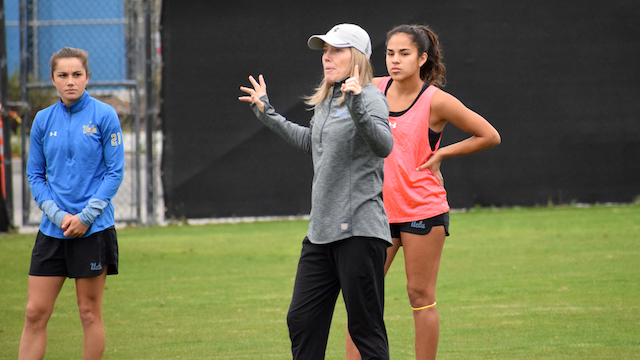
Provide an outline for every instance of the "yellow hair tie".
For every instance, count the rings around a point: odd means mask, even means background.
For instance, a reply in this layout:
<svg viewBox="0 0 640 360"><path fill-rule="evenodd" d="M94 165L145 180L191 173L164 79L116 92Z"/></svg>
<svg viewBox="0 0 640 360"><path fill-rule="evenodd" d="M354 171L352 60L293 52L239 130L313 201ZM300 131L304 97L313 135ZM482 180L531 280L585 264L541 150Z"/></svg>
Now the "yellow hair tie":
<svg viewBox="0 0 640 360"><path fill-rule="evenodd" d="M414 308L412 307L413 310L416 311L422 310L432 307L436 305L436 302L433 303L433 304L417 308Z"/></svg>

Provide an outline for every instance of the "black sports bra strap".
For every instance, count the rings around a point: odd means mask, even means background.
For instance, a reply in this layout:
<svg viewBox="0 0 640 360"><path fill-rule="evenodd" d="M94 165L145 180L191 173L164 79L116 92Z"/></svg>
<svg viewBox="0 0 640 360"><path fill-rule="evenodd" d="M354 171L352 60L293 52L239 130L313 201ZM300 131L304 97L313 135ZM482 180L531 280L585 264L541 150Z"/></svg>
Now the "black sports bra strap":
<svg viewBox="0 0 640 360"><path fill-rule="evenodd" d="M399 112L390 112L390 116L397 116L395 117L401 116L407 112L417 101L424 92L429 86L429 84L425 83L424 82L421 90L412 103L408 108ZM385 97L390 86L393 81L393 79L389 79L389 82L388 82L384 93Z"/></svg>

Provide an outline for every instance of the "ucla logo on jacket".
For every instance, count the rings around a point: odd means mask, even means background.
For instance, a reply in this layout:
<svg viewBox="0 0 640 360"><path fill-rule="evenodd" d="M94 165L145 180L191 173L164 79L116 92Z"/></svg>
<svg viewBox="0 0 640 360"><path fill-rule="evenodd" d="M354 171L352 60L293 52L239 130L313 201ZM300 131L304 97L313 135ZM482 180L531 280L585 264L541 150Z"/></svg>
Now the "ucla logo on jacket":
<svg viewBox="0 0 640 360"><path fill-rule="evenodd" d="M83 128L83 133L89 136L90 136L93 134L97 134L97 127L96 129L95 125L84 125Z"/></svg>

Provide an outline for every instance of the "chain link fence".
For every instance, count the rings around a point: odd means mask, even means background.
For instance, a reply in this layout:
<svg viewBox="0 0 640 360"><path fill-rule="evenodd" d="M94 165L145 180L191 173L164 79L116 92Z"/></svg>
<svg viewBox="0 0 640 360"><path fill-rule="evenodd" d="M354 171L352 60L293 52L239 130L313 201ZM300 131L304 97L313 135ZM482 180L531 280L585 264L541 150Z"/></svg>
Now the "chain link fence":
<svg viewBox="0 0 640 360"><path fill-rule="evenodd" d="M92 75L87 89L92 96L111 105L119 115L125 142L125 173L123 182L114 200L116 222L155 224L159 213L156 205L159 201L159 146L155 145L162 139L154 131L158 126L152 123L157 121L156 97L159 81L158 73L160 60L158 29L161 0L103 0L99 1L5 0L8 68L13 91L11 105L17 115L13 127L12 146L15 157L13 161L14 226L37 226L43 214L31 196L25 171L29 145L29 132L36 112L60 100L50 81L49 59L54 52L66 46L84 49L89 52L89 64ZM144 202L149 203L143 213ZM157 51L146 51L150 46Z"/></svg>

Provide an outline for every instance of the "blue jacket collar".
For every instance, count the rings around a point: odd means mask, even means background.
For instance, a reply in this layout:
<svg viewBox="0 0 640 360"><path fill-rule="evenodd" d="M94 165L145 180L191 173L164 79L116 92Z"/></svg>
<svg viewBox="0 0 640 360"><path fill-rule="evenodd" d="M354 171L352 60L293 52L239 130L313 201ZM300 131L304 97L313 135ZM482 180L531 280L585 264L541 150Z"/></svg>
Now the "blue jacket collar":
<svg viewBox="0 0 640 360"><path fill-rule="evenodd" d="M85 108L89 101L90 96L87 90L85 90L83 94L79 100L72 104L68 107L68 112L72 113L76 113L80 111ZM60 106L64 107L66 112L67 110L67 106L60 100L59 102Z"/></svg>

